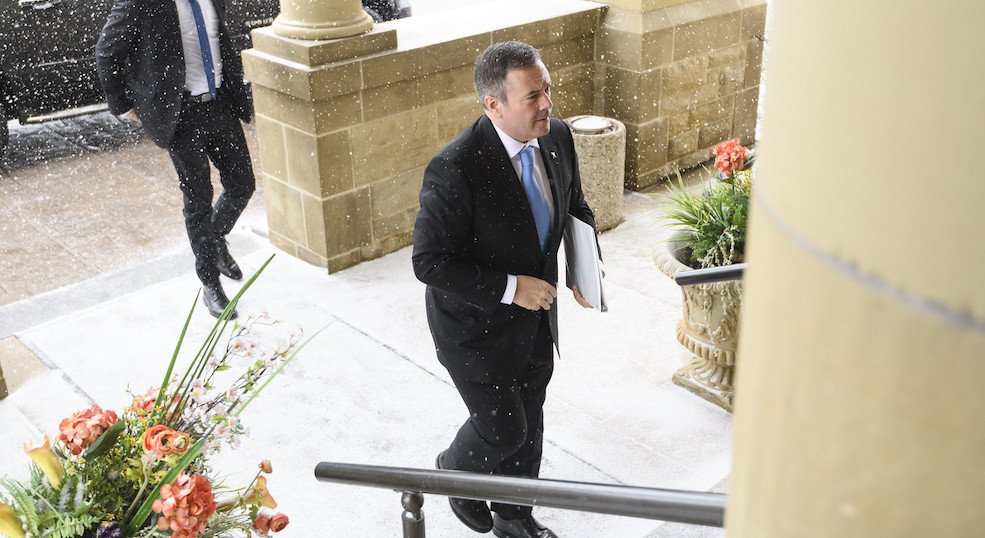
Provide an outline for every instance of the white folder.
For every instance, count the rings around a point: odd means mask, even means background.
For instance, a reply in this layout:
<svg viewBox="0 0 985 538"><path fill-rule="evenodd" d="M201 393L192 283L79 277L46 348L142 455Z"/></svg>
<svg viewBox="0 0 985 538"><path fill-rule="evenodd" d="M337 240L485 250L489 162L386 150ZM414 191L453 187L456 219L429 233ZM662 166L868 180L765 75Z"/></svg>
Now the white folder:
<svg viewBox="0 0 985 538"><path fill-rule="evenodd" d="M566 259L566 283L568 287L577 286L583 297L595 308L602 312L608 311L603 287L604 267L601 261L595 231L593 227L569 214L563 236Z"/></svg>

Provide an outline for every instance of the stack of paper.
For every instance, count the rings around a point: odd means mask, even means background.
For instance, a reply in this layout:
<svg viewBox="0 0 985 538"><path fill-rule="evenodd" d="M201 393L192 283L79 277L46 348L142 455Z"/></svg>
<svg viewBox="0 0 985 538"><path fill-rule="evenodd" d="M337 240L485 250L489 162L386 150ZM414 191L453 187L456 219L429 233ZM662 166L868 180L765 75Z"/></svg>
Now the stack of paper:
<svg viewBox="0 0 985 538"><path fill-rule="evenodd" d="M603 312L607 311L607 307L603 287L604 267L601 261L595 231L593 227L569 214L563 235L563 239L566 256L566 283L569 288L577 286L583 297L595 308Z"/></svg>

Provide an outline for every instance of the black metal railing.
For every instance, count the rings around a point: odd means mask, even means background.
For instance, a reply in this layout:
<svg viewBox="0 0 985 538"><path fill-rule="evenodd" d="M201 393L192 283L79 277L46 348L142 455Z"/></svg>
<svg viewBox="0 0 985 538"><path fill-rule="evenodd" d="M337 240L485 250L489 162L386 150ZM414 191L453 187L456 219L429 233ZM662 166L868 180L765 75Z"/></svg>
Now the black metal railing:
<svg viewBox="0 0 985 538"><path fill-rule="evenodd" d="M566 481L476 474L458 471L421 469L329 462L320 462L315 469L315 476L320 481L392 489L402 493L401 501L404 509L402 520L404 538L425 538L424 493L487 501L599 513L715 527L723 527L727 495L715 493ZM675 275L677 285L684 286L741 279L746 267L745 263L683 272Z"/></svg>
<svg viewBox="0 0 985 538"><path fill-rule="evenodd" d="M716 282L741 279L747 264L743 263L726 266L716 267L680 272L675 277L675 282L681 286L685 286Z"/></svg>
<svg viewBox="0 0 985 538"><path fill-rule="evenodd" d="M608 514L716 527L723 527L726 498L725 494L629 486L477 474L459 471L406 468L330 462L320 462L315 469L315 477L320 481L341 483L397 490L402 493L403 512L402 517L404 538L425 538L425 522L423 513L424 493L453 497Z"/></svg>

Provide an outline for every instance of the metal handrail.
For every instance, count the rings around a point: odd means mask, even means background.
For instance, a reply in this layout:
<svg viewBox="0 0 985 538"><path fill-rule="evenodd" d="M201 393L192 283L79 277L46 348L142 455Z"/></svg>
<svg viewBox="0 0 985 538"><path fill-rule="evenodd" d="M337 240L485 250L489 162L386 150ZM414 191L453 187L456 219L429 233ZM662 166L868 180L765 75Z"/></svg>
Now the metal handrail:
<svg viewBox="0 0 985 538"><path fill-rule="evenodd" d="M747 264L743 263L732 265L699 269L677 273L675 277L675 282L681 286L685 286L716 282L732 280L738 280L742 278Z"/></svg>
<svg viewBox="0 0 985 538"><path fill-rule="evenodd" d="M726 498L725 494L642 487L489 475L447 470L433 470L331 462L320 462L315 468L314 475L320 481L342 483L397 490L403 492L405 536L423 536L422 493L438 494L446 496L532 506L540 506L717 527L723 527Z"/></svg>

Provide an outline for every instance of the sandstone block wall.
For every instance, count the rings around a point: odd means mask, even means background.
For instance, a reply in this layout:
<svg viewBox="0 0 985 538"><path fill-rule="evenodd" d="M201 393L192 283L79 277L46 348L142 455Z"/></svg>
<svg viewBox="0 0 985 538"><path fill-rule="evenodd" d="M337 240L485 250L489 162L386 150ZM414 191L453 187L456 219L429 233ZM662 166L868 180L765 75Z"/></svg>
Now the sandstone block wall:
<svg viewBox="0 0 985 538"><path fill-rule="evenodd" d="M676 168L687 169L709 159L714 145L725 139L738 138L744 144L752 143L755 132L762 58L766 10L766 0L611 0L599 33L597 70L603 75L600 113L620 119L627 128L626 187L636 190L645 188L672 174Z"/></svg>
<svg viewBox="0 0 985 538"><path fill-rule="evenodd" d="M623 121L627 130L625 185L631 189L643 189L672 174L675 167L688 168L709 158L711 146L732 136L751 143L755 127L762 48L761 36L765 23L765 0L610 0L609 5L577 0L502 0L493 11L485 4L380 24L364 35L328 41L307 41L280 37L268 28L253 31L254 48L243 52L245 72L253 87L270 240L278 248L332 272L410 245L423 171L433 154L482 113L471 83L475 56L494 42L518 38L540 49L552 77L555 118L597 113Z"/></svg>
<svg viewBox="0 0 985 538"><path fill-rule="evenodd" d="M468 25L457 19L434 17L411 18L378 25L369 34L340 40L317 42L285 39L264 28L254 31L254 48L244 52L244 67L253 87L270 239L275 246L332 272L410 245L424 168L436 152L480 115L482 109L472 87L475 56L494 42L519 38L540 49L552 76L557 117L593 111L595 93L595 36L602 6L581 2L547 2L528 10L522 19L511 13L482 14Z"/></svg>

